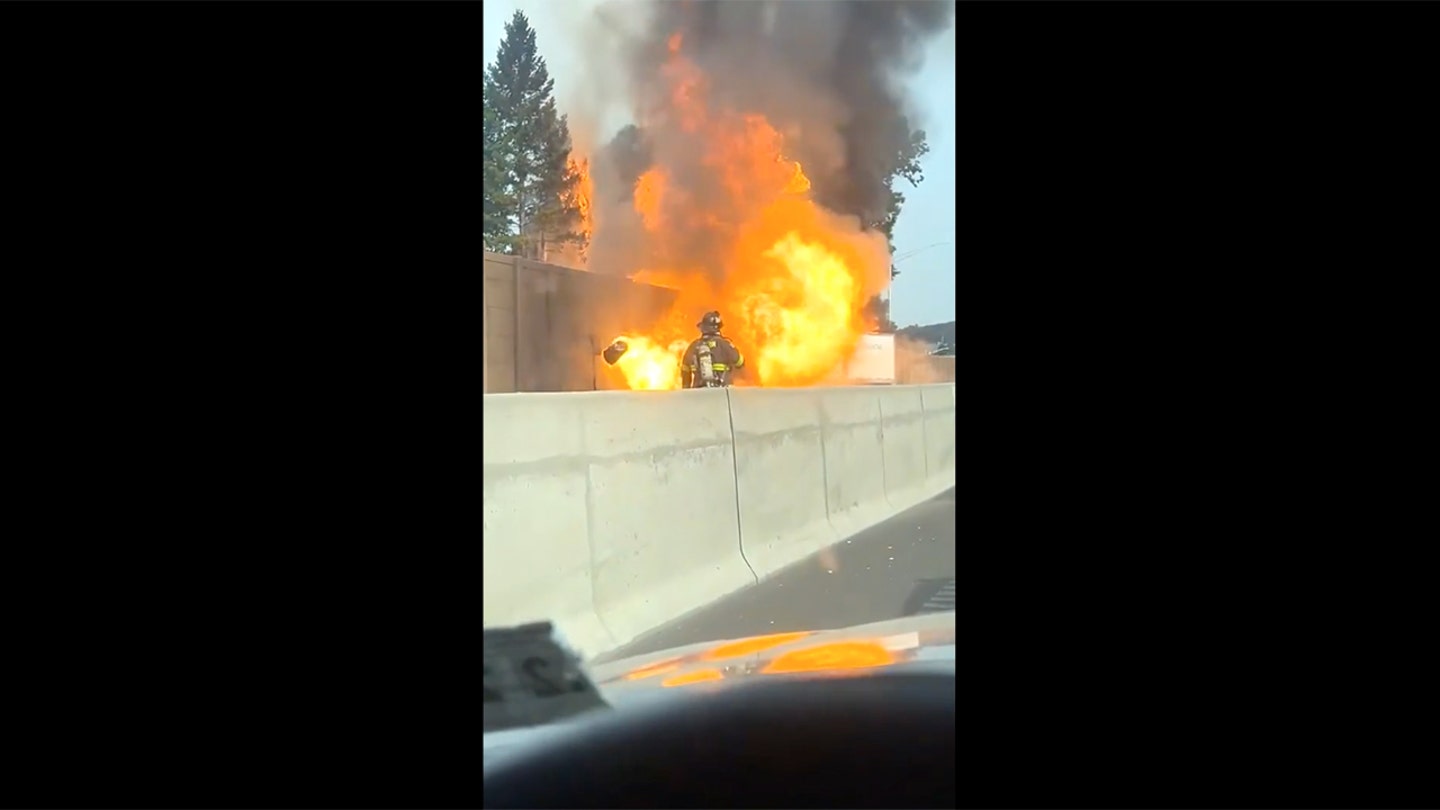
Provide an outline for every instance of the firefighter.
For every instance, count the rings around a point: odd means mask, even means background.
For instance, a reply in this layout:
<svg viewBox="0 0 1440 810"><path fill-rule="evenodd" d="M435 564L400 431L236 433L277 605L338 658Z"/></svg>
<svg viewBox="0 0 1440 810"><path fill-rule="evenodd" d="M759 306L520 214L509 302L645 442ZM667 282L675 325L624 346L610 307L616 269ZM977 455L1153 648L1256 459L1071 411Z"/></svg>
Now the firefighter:
<svg viewBox="0 0 1440 810"><path fill-rule="evenodd" d="M706 312L697 325L702 335L687 347L681 362L682 383L685 388L722 387L730 385L732 374L744 366L744 358L734 343L720 333L724 324L718 311ZM713 379L709 384L704 378L702 356L708 349Z"/></svg>

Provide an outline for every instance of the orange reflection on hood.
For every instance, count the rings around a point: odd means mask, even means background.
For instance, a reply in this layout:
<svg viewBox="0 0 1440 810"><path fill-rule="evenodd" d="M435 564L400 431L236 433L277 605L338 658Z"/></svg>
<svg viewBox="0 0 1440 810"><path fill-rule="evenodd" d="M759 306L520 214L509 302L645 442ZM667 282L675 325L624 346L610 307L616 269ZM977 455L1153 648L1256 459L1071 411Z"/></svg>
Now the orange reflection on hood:
<svg viewBox="0 0 1440 810"><path fill-rule="evenodd" d="M896 663L897 657L882 644L874 641L846 641L816 645L782 654L760 671L765 674L775 674L813 672L881 667Z"/></svg>
<svg viewBox="0 0 1440 810"><path fill-rule="evenodd" d="M680 659L670 659L642 666L624 675L624 679L628 681L638 680L675 671L680 668Z"/></svg>
<svg viewBox="0 0 1440 810"><path fill-rule="evenodd" d="M746 656L786 644L809 636L811 633L807 631L753 637L723 644L713 648L702 655L700 660L721 660Z"/></svg>
<svg viewBox="0 0 1440 810"><path fill-rule="evenodd" d="M718 681L723 679L724 675L719 669L708 668L670 677L661 682L661 686L667 688L684 686L699 683Z"/></svg>

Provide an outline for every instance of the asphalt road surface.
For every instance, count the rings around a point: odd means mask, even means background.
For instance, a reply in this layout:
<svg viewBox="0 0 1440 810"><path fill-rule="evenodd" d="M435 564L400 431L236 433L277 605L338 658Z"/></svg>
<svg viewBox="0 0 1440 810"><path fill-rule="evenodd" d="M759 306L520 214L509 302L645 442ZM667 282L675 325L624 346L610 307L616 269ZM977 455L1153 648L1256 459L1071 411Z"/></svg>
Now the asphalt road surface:
<svg viewBox="0 0 1440 810"><path fill-rule="evenodd" d="M603 662L695 643L790 631L835 629L913 615L926 606L953 604L953 582L955 575L955 495L953 489L785 569L770 578L659 628L597 660Z"/></svg>

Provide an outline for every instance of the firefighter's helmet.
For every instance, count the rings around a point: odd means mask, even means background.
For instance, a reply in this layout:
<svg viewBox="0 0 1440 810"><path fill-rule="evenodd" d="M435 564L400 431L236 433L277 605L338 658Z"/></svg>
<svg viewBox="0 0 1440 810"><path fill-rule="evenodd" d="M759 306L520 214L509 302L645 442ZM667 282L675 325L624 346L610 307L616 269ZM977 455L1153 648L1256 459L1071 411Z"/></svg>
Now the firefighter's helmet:
<svg viewBox="0 0 1440 810"><path fill-rule="evenodd" d="M697 326L703 334L718 334L724 325L719 311L711 311L704 314Z"/></svg>

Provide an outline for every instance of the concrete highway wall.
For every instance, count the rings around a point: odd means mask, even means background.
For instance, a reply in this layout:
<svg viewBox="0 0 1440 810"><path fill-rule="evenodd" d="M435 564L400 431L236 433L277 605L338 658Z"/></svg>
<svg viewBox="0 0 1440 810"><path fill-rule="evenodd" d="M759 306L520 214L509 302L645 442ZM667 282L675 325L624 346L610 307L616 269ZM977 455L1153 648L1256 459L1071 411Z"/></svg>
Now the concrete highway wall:
<svg viewBox="0 0 1440 810"><path fill-rule="evenodd" d="M710 391L487 394L483 410L483 619L486 627L546 619L555 621L572 644L591 657L617 647L679 616L702 607L955 485L955 385L939 385L792 389L736 388Z"/></svg>
<svg viewBox="0 0 1440 810"><path fill-rule="evenodd" d="M673 290L508 255L483 253L482 322L482 382L484 393L567 392L626 389L621 374L605 365L599 354L615 337L627 333L643 333L670 311L678 294ZM955 358L918 356L902 351L895 362L898 383L938 383L955 381Z"/></svg>
<svg viewBox="0 0 1440 810"><path fill-rule="evenodd" d="M646 328L657 321L674 305L675 291L512 256L484 252L483 263L482 316L482 380L484 393L587 391L624 387L617 372L605 366L599 354L619 334Z"/></svg>

